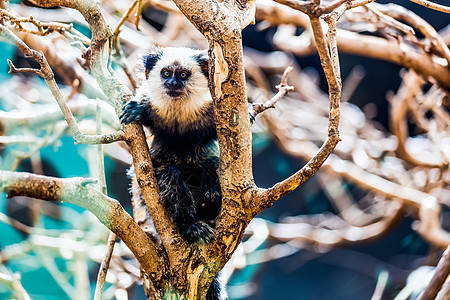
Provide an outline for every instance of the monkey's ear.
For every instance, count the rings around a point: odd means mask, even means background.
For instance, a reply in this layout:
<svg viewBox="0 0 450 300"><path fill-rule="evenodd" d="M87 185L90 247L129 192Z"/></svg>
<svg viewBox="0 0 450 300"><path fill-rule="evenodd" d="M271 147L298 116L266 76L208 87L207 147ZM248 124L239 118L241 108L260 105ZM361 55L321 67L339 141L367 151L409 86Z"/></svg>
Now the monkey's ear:
<svg viewBox="0 0 450 300"><path fill-rule="evenodd" d="M209 78L209 59L207 55L202 54L195 56L195 59L199 65L203 74L204 74L207 79Z"/></svg>
<svg viewBox="0 0 450 300"><path fill-rule="evenodd" d="M148 79L149 74L153 67L154 67L156 63L159 59L161 55L161 53L153 53L144 57L145 75L146 79Z"/></svg>

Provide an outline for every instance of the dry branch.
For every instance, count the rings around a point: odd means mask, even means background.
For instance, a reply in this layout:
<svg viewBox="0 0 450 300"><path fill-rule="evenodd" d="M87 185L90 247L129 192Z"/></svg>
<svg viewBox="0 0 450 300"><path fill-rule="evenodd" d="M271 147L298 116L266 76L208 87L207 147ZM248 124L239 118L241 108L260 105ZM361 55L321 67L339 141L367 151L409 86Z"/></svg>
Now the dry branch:
<svg viewBox="0 0 450 300"><path fill-rule="evenodd" d="M289 74L292 70L292 67L288 67L283 74L281 80L280 84L275 87L280 91L277 94L267 101L263 103L253 103L252 108L254 109L251 113L251 117L254 119L260 113L270 108L275 108L275 104L285 96L288 92L293 90L292 86L287 85L287 79Z"/></svg>
<svg viewBox="0 0 450 300"><path fill-rule="evenodd" d="M117 240L117 236L115 233L111 233L109 237L108 238L107 244L106 253L100 265L99 274L98 272L95 294L93 299L98 300L102 299L103 290L105 285L106 277L115 244Z"/></svg>
<svg viewBox="0 0 450 300"><path fill-rule="evenodd" d="M441 12L450 13L450 7L445 6L443 5L437 4L433 2L425 0L409 0L411 1L431 9L436 10Z"/></svg>
<svg viewBox="0 0 450 300"><path fill-rule="evenodd" d="M75 119L67 104L65 99L57 85L52 71L42 52L38 52L28 47L28 46L6 27L0 24L0 38L15 45L17 47L28 57L34 58L38 62L42 69L24 68L17 69L8 59L8 63L10 67L10 73L16 73L29 72L37 75L43 78L49 87L58 104L63 112L66 120L73 133L74 139L78 142L87 144L106 143L110 143L122 139L122 132L120 131L110 134L95 136L88 136L83 134L79 129Z"/></svg>
<svg viewBox="0 0 450 300"><path fill-rule="evenodd" d="M444 283L450 275L450 244L443 254L435 269L434 274L430 282L424 291L419 295L418 300L430 300L435 299L442 287Z"/></svg>
<svg viewBox="0 0 450 300"><path fill-rule="evenodd" d="M0 192L7 193L8 197L21 196L26 196L49 201L61 201L68 202L82 207L88 210L92 213L107 227L121 238L134 254L138 260L147 271L151 275L159 279L164 271L164 265L153 242L150 239L134 221L117 201L97 191L89 186L92 180L80 178L64 179L19 172L0 171Z"/></svg>
<svg viewBox="0 0 450 300"><path fill-rule="evenodd" d="M109 31L104 20L97 4L91 1L34 1L34 3L47 7L51 7L59 5L78 9L83 15L91 26L93 37L89 48L84 55L90 66L94 76L116 110L119 114L123 102L128 100L130 96L129 90L115 78L115 74L108 68L107 46ZM66 116L72 116L53 78L53 74L44 57L35 51L30 49L21 41L17 38L6 28L2 27L2 36L6 35L15 44L27 55L35 57L41 65L41 69L38 73L42 74L47 83L57 99ZM146 237L135 238L142 241L139 252L134 252L138 260L152 279L159 280L163 268L155 272L153 267L158 266L162 268L158 263L150 267L149 260L141 261L145 256L152 255L157 259L156 249L154 245L148 237L137 225L131 218L126 220L131 227L137 226L139 229L138 233L142 234ZM132 238L137 233L113 230L124 240L130 242L129 238ZM123 209L117 212L117 218L126 218L127 215ZM139 146L139 141L147 146L145 138L135 140ZM125 130L128 132L134 132L129 125ZM110 140L108 134L102 142ZM68 123L75 120L68 118ZM160 208L161 214L164 214L164 210ZM151 164L149 169L145 171L152 171ZM120 138L123 134L118 132ZM144 137L142 130L140 135ZM106 223L106 219L102 219Z"/></svg>
<svg viewBox="0 0 450 300"><path fill-rule="evenodd" d="M310 245L324 250L333 247L361 243L377 239L385 234L396 225L403 215L402 207L400 203L396 203L391 205L387 205L386 215L378 221L364 226L352 226L345 222L335 215L327 214L288 218L290 223L284 222L269 224L269 231L271 236L282 241L291 241L300 245Z"/></svg>
<svg viewBox="0 0 450 300"><path fill-rule="evenodd" d="M6 267L2 267L1 269L0 267L0 283L1 283L6 286L11 288L12 293L11 297L15 299L22 300L31 300L31 298L24 288L23 287L20 281L20 275L16 273L12 273L12 272L6 269Z"/></svg>
<svg viewBox="0 0 450 300"><path fill-rule="evenodd" d="M387 40L383 38L355 33L349 30L337 28L336 40L339 51L346 53L354 54L366 57L370 57L395 63L414 70L426 78L430 77L438 81L441 86L446 89L450 89L450 72L447 65L443 64L432 56L417 50L412 46L401 41ZM273 25L292 24L309 30L306 24L305 14L284 6L266 1L257 2L257 17L266 20ZM289 51L295 54L298 53L298 48L290 46L285 41L283 50ZM363 1L362 3L358 2L351 2L355 5L350 5L349 9L365 4L372 1ZM304 49L300 49L304 54ZM376 8L380 9L379 4Z"/></svg>
<svg viewBox="0 0 450 300"><path fill-rule="evenodd" d="M251 137L248 117L246 84L244 75L241 29L252 20L255 1L218 1L176 1L178 9L165 2L151 0L149 4L177 14L166 22L163 32L169 35L164 39L158 39L159 35L154 33L150 39L165 44L170 44L187 32L188 40L185 44L198 42L198 34L187 28L179 10L205 35L210 45L210 88L213 95L221 154L220 177L223 194L223 208L216 225L217 240L209 245L189 245L185 243L158 200L159 194L143 130L139 125L127 125L120 133L128 144L133 158L137 179L161 240L161 247L156 249L152 243L149 249L143 241L140 249L156 259L163 268L158 274L152 272L151 266L142 263L142 254L138 259L144 268L143 277L148 285L157 285L145 291L161 296L171 287L193 299L203 297L211 280L236 249L252 217L313 175L332 151L339 140L339 103L341 84L337 47L351 51L391 61L413 68L447 88L450 76L448 70L448 49L437 33L418 20L397 10L391 11L378 6L368 7L378 19L376 26L388 25L397 31L397 41L366 36L335 27L337 19L350 9L366 5L372 1L333 1L327 6L316 5L320 1L278 1L293 5L309 14L311 21L305 15L287 7L267 1L257 1L257 16L273 24L285 23L294 24L307 29L302 36L306 42L302 53L312 53L314 35L329 86L329 102L328 137L320 150L312 143L301 143L278 132L301 120L288 120L293 116L286 112L278 127L273 124L278 120L268 113L263 116L287 152L298 154L300 148L310 161L304 168L283 182L267 190L256 188L251 171ZM325 168L377 194L400 199L401 207L396 206L397 200L384 199L380 206L391 212L379 221L355 226L345 218L331 216L318 223L315 217L299 219L297 224L266 224L267 233L264 237L272 236L284 241L290 253L297 251L292 245L312 244L327 247L364 241L380 237L400 219L405 208L417 212L419 224L416 228L429 243L439 246L446 245L450 238L439 222L441 201L434 190L421 191L379 174L373 174L356 164L346 162L353 153L347 153L345 160L333 155L324 164ZM62 5L79 10L88 22L94 35L84 56L93 73L116 112L120 112L122 104L131 98L131 93L109 67L111 44L116 48L116 62L122 63L122 50L117 38L114 42L99 7L91 0L40 1L31 1L47 7ZM298 93L308 99L319 119L328 112L320 94L312 88L298 88L309 84L294 82ZM128 17L138 25L140 7L136 18L130 16L136 7L143 5L144 1L136 0L123 15L115 33L124 28L121 40L136 51L143 45L132 45L125 34L130 25L122 21ZM254 115L270 107L291 88L282 84L281 89L273 98L256 109ZM263 74L254 63L252 73L257 84L268 86ZM419 30L427 39L418 41L406 23L420 24ZM43 77L47 76L47 65L38 70L18 69L11 65L12 72L31 71ZM439 106L433 106L433 113L443 115L442 120L449 120ZM328 22L328 33L324 35L321 22L322 18ZM384 46L374 54L366 49L374 49L379 41ZM309 136L309 140L320 141L320 133ZM281 65L269 66L264 70L279 70ZM374 213L369 215L371 221L381 216ZM294 33L288 33L287 48ZM296 232L287 233L286 228L297 228ZM403 143L408 136L399 134ZM32 53L39 61L43 56ZM113 8L115 1L106 1ZM432 128L425 121L423 127ZM256 249L248 243L247 249ZM10 143L15 137L8 137Z"/></svg>
<svg viewBox="0 0 450 300"><path fill-rule="evenodd" d="M341 93L340 71L338 67L338 60L335 39L329 39L329 45L326 45L323 30L318 18L311 12L310 17L311 25L324 72L327 80L329 92L329 107L330 111L329 115L328 136L320 149L314 157L299 171L290 177L265 191L260 194L262 198L261 203L253 202L255 203L251 206L257 208L253 210L254 216L265 208L270 207L272 203L295 189L311 177L316 172L331 153L336 146L339 140L339 119L340 117L339 104ZM328 34L335 35L335 31L331 30ZM315 6L311 4L314 7L308 8L312 11L315 11ZM330 20L331 24L337 20Z"/></svg>

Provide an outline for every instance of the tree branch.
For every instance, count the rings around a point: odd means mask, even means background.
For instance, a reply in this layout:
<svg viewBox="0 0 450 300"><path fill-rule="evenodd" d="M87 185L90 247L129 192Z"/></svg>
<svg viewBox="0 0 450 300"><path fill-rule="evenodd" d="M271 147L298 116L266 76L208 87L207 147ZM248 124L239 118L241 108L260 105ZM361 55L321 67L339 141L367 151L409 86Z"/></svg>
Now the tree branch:
<svg viewBox="0 0 450 300"><path fill-rule="evenodd" d="M409 0L411 1L426 7L431 9L436 10L441 12L450 13L450 7L449 7L431 2L432 1L422 0Z"/></svg>
<svg viewBox="0 0 450 300"><path fill-rule="evenodd" d="M91 69L93 75L97 81L104 93L108 96L108 100L115 109L119 116L122 110L123 103L128 101L132 95L128 88L122 83L118 79L114 71L109 66L109 39L111 34L100 9L96 2L92 0L31 0L32 3L39 6L48 8L58 6L62 6L78 10L83 16L88 23L92 33L92 37L90 45L88 49L83 55Z"/></svg>
<svg viewBox="0 0 450 300"><path fill-rule="evenodd" d="M53 73L49 65L42 52L38 52L30 48L12 32L6 27L0 24L0 40L4 40L13 44L17 47L28 57L34 58L38 62L41 67L39 70L30 68L17 69L9 59L8 61L10 68L10 73L31 72L43 78L46 83L47 84L61 109L68 124L72 131L75 140L80 143L86 144L109 143L123 139L123 131L118 131L110 134L93 136L84 135L79 129L75 119L67 104L65 99L56 83Z"/></svg>
<svg viewBox="0 0 450 300"><path fill-rule="evenodd" d="M353 226L345 222L337 216L329 213L325 213L320 215L312 215L289 218L289 222L269 223L270 236L283 241L293 241L326 248L333 247L342 246L370 241L380 237L394 227L401 219L403 215L402 205L399 203L391 203L386 210L385 216L376 222L363 226Z"/></svg>
<svg viewBox="0 0 450 300"><path fill-rule="evenodd" d="M215 242L211 243L205 247L216 251L202 251L202 255L207 263L207 267L203 264L199 266L189 264L187 273L197 277L196 284L190 290L190 297L202 299L205 295L205 289L218 271L229 259L241 240L244 229L251 220L245 208L249 200L250 192L254 187L252 171L250 121L248 116L247 95L243 62L243 55L241 29L253 20L254 6L254 1L248 1L241 3L234 1L214 1L174 0L176 4L181 11L208 40L210 60L209 69L210 88L214 105L214 114L220 150L220 157L218 173L222 191L222 206L220 214L216 219L216 228L217 236Z"/></svg>
<svg viewBox="0 0 450 300"><path fill-rule="evenodd" d="M340 52L353 54L388 61L414 70L425 77L433 77L444 89L450 89L450 71L448 67L426 53L419 52L410 45L403 43L378 37L360 34L338 28L336 36L337 40L337 45ZM263 1L257 3L257 15L259 18L266 19L272 24L276 25L287 24L291 24L305 28L307 28L305 14L285 6L279 5L269 2ZM293 47L282 49L296 54L298 49ZM352 2L353 4L358 3L358 5L366 4L373 1L363 1L362 3L356 2ZM376 8L381 9L379 4ZM356 6L349 5L351 8Z"/></svg>
<svg viewBox="0 0 450 300"><path fill-rule="evenodd" d="M24 32L38 35L43 36L47 35L54 31L58 32L62 34L67 31L71 31L73 28L72 24L67 24L56 22L42 22L35 20L32 16L24 18L25 17L17 17L11 14L7 10L0 9L0 18L15 25L16 29ZM35 30L31 29L24 28L21 23L29 23L34 25L36 29Z"/></svg>
<svg viewBox="0 0 450 300"><path fill-rule="evenodd" d="M435 299L444 283L450 274L450 244L443 254L435 269L434 274L430 282L426 288L422 292L417 299L420 300L430 300Z"/></svg>
<svg viewBox="0 0 450 300"><path fill-rule="evenodd" d="M339 119L340 115L339 106L341 87L338 63L337 51L335 39L329 38L330 47L326 45L321 25L318 18L310 16L311 23L318 51L328 84L329 92L329 101L330 109L328 129L328 136L326 140L315 156L300 170L290 177L266 190L259 190L257 200L251 205L254 215L258 214L261 210L271 206L273 202L294 190L300 185L314 175L336 146L339 140ZM330 35L335 35L335 31L330 31ZM329 20L333 23L337 20ZM333 29L334 25L329 27ZM330 53L333 55L331 58Z"/></svg>
<svg viewBox="0 0 450 300"><path fill-rule="evenodd" d="M0 193L7 193L7 197L22 196L26 196L48 201L59 201L68 202L82 207L88 210L96 216L103 224L120 237L133 253L149 275L155 280L160 280L164 271L165 265L162 260L155 245L151 240L117 201L101 193L88 185L92 180L80 178L63 179L20 172L0 171Z"/></svg>
<svg viewBox="0 0 450 300"><path fill-rule="evenodd" d="M132 123L124 126L125 138L133 158L134 168L137 180L142 193L164 247L167 253L171 266L176 259L180 259L186 255L186 251L187 245L181 237L177 228L168 215L164 206L159 200L159 189L152 164L148 146L142 126Z"/></svg>
<svg viewBox="0 0 450 300"><path fill-rule="evenodd" d="M23 287L20 281L20 275L17 273L13 273L7 269L3 265L0 269L0 283L5 286L9 287L11 291L11 295L10 297L15 299L22 300L31 300L31 298L24 288Z"/></svg>
<svg viewBox="0 0 450 300"><path fill-rule="evenodd" d="M41 0L31 0L34 4L45 7L63 6L76 9L81 13L88 23L92 32L92 39L89 48L84 55L90 66L93 74L103 91L108 97L110 102L114 107L118 116L121 112L123 103L127 102L131 97L131 93L125 85L118 80L115 73L109 66L109 39L111 35L100 9L95 1L89 0ZM158 233L161 237L163 245L167 253L171 253L174 255L169 255L169 264L174 266L173 259L181 259L187 255L186 246L181 238L176 234L178 231L175 225L171 221L162 203L158 202L159 196L159 191L150 158L148 147L142 127L135 124L129 124L124 127L124 138L130 148L135 168L137 178L148 208L155 222ZM148 269L148 264L139 261L142 265L152 281L155 279L151 270Z"/></svg>
<svg viewBox="0 0 450 300"><path fill-rule="evenodd" d="M354 164L345 160L341 159L336 155L331 155L322 167L326 170L330 170L340 175L361 187L391 198L403 200L403 205L413 209L418 213L418 217L420 221L414 228L424 239L430 243L439 247L446 247L450 242L450 233L444 230L440 224L440 216L441 210L439 202L434 196L396 183L366 171ZM311 142L304 142L292 140L288 142L282 140L286 139L282 131L274 129L274 133L280 141L280 143L287 152L298 157L298 149L302 149L306 152L308 157L312 157L318 148Z"/></svg>
<svg viewBox="0 0 450 300"><path fill-rule="evenodd" d="M287 83L287 79L289 74L292 70L293 68L292 67L288 67L283 74L281 80L280 84L275 87L279 90L277 94L270 99L263 103L253 103L252 107L253 109L254 110L250 112L252 118L255 119L258 114L261 113L270 108L274 108L276 103L284 97L288 92L293 90L294 88L293 87L288 85Z"/></svg>

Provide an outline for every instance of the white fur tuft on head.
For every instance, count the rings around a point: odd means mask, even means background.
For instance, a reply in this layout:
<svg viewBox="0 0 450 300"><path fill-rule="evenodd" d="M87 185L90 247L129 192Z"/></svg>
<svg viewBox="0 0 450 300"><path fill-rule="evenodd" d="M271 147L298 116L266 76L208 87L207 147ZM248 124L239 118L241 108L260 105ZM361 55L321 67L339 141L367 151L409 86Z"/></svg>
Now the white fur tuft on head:
<svg viewBox="0 0 450 300"><path fill-rule="evenodd" d="M148 78L139 89L138 93L146 95L150 101L155 112L168 122L175 122L187 125L195 121L204 110L208 104L212 101L208 86L208 80L203 73L198 61L196 58L205 54L204 50L197 50L189 48L157 48L158 58L154 66L148 73ZM167 94L161 76L161 69L168 68L176 66L189 70L191 74L185 85L184 91L180 96L172 97Z"/></svg>

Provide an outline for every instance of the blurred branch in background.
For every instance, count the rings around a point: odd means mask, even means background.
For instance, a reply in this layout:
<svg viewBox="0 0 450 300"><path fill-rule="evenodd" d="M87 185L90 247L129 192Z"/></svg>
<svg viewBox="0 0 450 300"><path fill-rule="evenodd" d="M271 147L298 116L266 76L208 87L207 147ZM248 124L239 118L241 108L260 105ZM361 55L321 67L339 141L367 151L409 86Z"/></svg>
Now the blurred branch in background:
<svg viewBox="0 0 450 300"><path fill-rule="evenodd" d="M330 204L330 209L319 214L290 212L275 220L255 218L248 227L244 239L223 271L223 278L226 282L246 267L260 265L285 257L300 255L306 250L316 252L316 257L325 255L335 247L347 247L381 240L406 218L413 219L412 227L429 247L428 260L421 260L421 265L436 265L441 253L450 243L448 212L450 204L450 94L450 26L440 30L431 26L422 16L396 4L380 4L373 1L322 1L322 17L317 16L316 24L322 26L321 32L331 32L325 38L328 54L332 56L339 52L392 63L404 68L399 75L401 83L397 90L387 93L386 99L370 99L379 102L388 102L389 124L380 125L374 118L377 113L372 104L361 108L354 104L355 93L370 71L357 68L343 79L341 108L340 141L317 175L317 182ZM298 65L299 58L317 55L313 29L306 14L285 5L295 1L280 1L256 0L256 29L263 31L268 28L275 34L266 36L278 51L262 52L246 47L244 56L249 102L256 106L277 93L273 90L288 65L293 67L286 85L295 87L275 105L275 110L267 110L255 122L253 130L255 136L267 136L288 155L309 162L327 136L329 102L319 75ZM86 20L72 10L60 7L49 10L27 5L0 1L0 23L2 33L8 31L28 48L41 51L55 75L60 99L81 131L88 135L95 135L95 119L97 98L102 100L101 134L108 134L121 129L116 113L118 104L111 99L93 79L96 75L88 70L89 58L83 55L92 41ZM100 224L84 213L72 222L72 230L46 229L41 220L28 225L2 214L0 221L26 234L23 241L1 247L0 260L5 266L0 269L0 282L18 299L28 299L27 286L7 265L11 261L25 259L35 251L40 264L52 275L67 297L78 299L73 291L82 291L88 299L90 290L86 285L93 260L97 265L102 261L107 233ZM153 46L180 46L207 48L208 43L171 1L155 0L117 1L103 0L101 7L107 23L112 30L113 64L104 68L114 68L118 79L133 91L144 80L140 60ZM60 147L62 136L69 134L68 126L48 89L40 81L24 76L7 77L1 84L0 122L1 170L17 170L29 159L40 162L40 151L48 147ZM121 240L115 247L107 275L102 275L107 283L104 298L130 299L136 285L146 280L131 252ZM444 298L449 289L448 250L436 269L409 269L411 281L416 274L423 285L422 299ZM385 298L389 292L398 294L397 300L419 295L404 278L399 279L387 270L388 284L381 274L372 274L374 286L373 299ZM123 141L104 146L105 153L117 163L131 164L131 157ZM231 296L256 294L261 285L255 275L240 292L230 286ZM448 7L427 1L413 1L442 12L442 18L448 18ZM21 65L14 61L18 68L34 68L36 73L46 72L30 59ZM67 262L67 270L61 270L54 257ZM146 211L140 211L142 219L148 218ZM330 47L336 38L337 49ZM37 215L45 208L36 207Z"/></svg>

